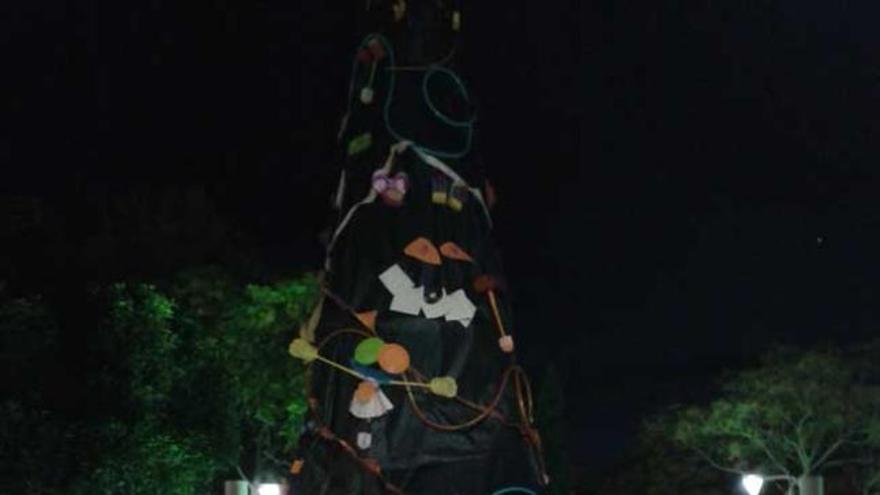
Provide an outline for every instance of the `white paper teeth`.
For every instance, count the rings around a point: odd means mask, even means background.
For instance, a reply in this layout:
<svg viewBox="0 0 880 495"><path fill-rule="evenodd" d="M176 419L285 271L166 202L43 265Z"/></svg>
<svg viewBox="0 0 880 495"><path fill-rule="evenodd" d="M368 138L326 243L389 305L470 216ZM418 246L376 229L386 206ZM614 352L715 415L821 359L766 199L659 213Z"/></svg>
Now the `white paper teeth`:
<svg viewBox="0 0 880 495"><path fill-rule="evenodd" d="M433 303L427 302L424 292L425 290L423 287L419 292L422 300L421 309L425 316L425 317L430 319L442 317L447 313L446 303L448 302L445 290L443 290L440 297Z"/></svg>
<svg viewBox="0 0 880 495"><path fill-rule="evenodd" d="M432 303L427 302L424 296L424 288L416 286L399 265L395 264L378 276L380 280L393 297L390 307L391 311L417 316L423 313L425 317L431 319L443 317L447 321L456 321L462 324L465 328L469 326L476 312L476 307L468 298L464 290L460 289L448 295L443 289L440 299Z"/></svg>
<svg viewBox="0 0 880 495"><path fill-rule="evenodd" d="M445 312L444 316L447 321L457 321L465 327L468 327L476 312L476 307L468 298L464 290L460 289L447 296L444 295L445 305Z"/></svg>
<svg viewBox="0 0 880 495"><path fill-rule="evenodd" d="M415 287L408 275L403 271L399 265L395 264L388 269L379 276L380 280L393 297L390 307L392 311L411 315L418 316L420 312L422 303L422 293L421 289Z"/></svg>
<svg viewBox="0 0 880 495"><path fill-rule="evenodd" d="M372 419L380 417L391 411L394 407L391 402L381 389L377 389L374 395L367 402L361 402L354 398L352 399L349 410L351 414L360 419Z"/></svg>

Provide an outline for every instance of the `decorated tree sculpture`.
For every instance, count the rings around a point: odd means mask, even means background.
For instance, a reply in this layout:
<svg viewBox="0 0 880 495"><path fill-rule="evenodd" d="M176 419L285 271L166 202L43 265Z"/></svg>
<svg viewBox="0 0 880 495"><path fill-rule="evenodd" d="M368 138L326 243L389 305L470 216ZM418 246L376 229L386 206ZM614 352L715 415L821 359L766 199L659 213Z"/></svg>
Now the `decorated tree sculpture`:
<svg viewBox="0 0 880 495"><path fill-rule="evenodd" d="M364 38L355 51L347 109L339 134L341 175L334 203L340 214L329 239L322 300L289 348L292 355L311 364L309 372L309 416L291 467L294 493L338 495L423 494L451 495L542 494L547 480L541 458L539 437L532 423L532 401L527 379L515 361L508 302L496 251L491 240L493 191L478 166L473 141L475 115L463 82L455 71L462 23L460 7L446 0L366 0L360 8Z"/></svg>

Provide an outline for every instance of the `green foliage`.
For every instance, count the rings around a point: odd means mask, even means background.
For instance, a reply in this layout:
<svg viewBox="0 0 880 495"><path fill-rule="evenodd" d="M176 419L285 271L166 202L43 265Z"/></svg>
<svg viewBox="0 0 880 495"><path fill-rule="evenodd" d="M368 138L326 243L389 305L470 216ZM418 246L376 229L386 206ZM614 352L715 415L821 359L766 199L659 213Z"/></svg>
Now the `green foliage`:
<svg viewBox="0 0 880 495"><path fill-rule="evenodd" d="M246 431L255 439L255 465L281 458L294 447L306 409L303 366L287 354L287 346L292 337L292 330L305 318L317 298L318 279L310 276L297 280L277 282L269 285L248 285L242 290L231 287L228 281L215 277L209 272L194 272L180 278L174 292L190 315L196 315L188 323L206 331L195 339L194 359L213 369L214 376L226 382L231 393L229 397L241 414ZM195 298L186 297L195 293L201 294Z"/></svg>
<svg viewBox="0 0 880 495"><path fill-rule="evenodd" d="M120 284L111 286L109 297L108 319L102 342L107 361L118 365L113 376L103 376L113 386L120 387L122 396L126 398L132 410L142 414L156 413L169 402L174 384L188 371L178 363L180 340L174 329L174 303L150 284Z"/></svg>
<svg viewBox="0 0 880 495"><path fill-rule="evenodd" d="M100 438L105 448L96 466L92 467L88 475L79 479L69 491L75 495L84 495L94 493L131 493L147 495L190 495L207 491L219 465L206 447L206 442L197 436L184 435L175 432L166 425L150 419L132 425L118 422L103 425Z"/></svg>
<svg viewBox="0 0 880 495"><path fill-rule="evenodd" d="M734 470L758 470L770 473L799 476L819 472L845 458L847 453L870 439L871 424L878 419L878 396L865 393L859 381L861 362L839 352L814 350L798 352L777 351L767 355L759 366L730 375L723 383L722 396L706 406L691 406L675 410L672 419L655 425L680 444L699 452L718 467Z"/></svg>
<svg viewBox="0 0 880 495"><path fill-rule="evenodd" d="M0 404L0 493L84 494L88 493L181 494L205 493L216 480L236 475L239 465L254 475L267 468L282 472L270 462L287 463L305 412L303 367L286 353L294 330L317 298L317 282L313 276L261 285L241 285L221 270L211 269L182 273L167 290L145 283L117 283L102 291L101 319L83 347L88 359L77 361L92 363L85 376L92 392L81 416L59 413L26 388L10 388L12 399ZM24 374L38 370L41 364L57 358L57 326L50 311L37 298L0 303L0 338L11 346L9 355L3 355L3 369Z"/></svg>

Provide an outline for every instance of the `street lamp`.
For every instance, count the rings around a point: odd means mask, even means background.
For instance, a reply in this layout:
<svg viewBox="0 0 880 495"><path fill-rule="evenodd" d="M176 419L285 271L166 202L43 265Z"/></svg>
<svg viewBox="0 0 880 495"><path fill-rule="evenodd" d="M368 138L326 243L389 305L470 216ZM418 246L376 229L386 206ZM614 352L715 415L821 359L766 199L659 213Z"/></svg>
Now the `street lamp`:
<svg viewBox="0 0 880 495"><path fill-rule="evenodd" d="M762 476L754 474L745 475L742 479L742 484L746 491L750 495L759 495L763 486L765 480Z"/></svg>
<svg viewBox="0 0 880 495"><path fill-rule="evenodd" d="M280 485L276 483L263 483L258 486L258 495L280 495L281 491Z"/></svg>

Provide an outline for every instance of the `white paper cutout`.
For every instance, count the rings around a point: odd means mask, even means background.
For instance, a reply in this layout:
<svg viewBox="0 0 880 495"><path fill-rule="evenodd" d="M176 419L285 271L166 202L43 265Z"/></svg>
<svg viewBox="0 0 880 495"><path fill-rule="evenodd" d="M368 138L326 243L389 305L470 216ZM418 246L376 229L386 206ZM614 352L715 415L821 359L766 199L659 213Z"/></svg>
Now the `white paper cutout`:
<svg viewBox="0 0 880 495"><path fill-rule="evenodd" d="M447 314L447 301L448 301L445 290L442 290L441 296L435 303L428 303L424 296L425 289L423 287L421 291L422 297L422 310L424 313L426 318L433 319L442 317Z"/></svg>
<svg viewBox="0 0 880 495"><path fill-rule="evenodd" d="M460 321L466 328L474 316L476 311L476 306L468 299L464 290L460 289L445 297L446 312L444 318L448 321Z"/></svg>
<svg viewBox="0 0 880 495"><path fill-rule="evenodd" d="M390 306L390 310L415 316L419 315L424 302L421 289L413 287L414 288L404 289L396 294L395 293Z"/></svg>
<svg viewBox="0 0 880 495"><path fill-rule="evenodd" d="M412 280L399 265L394 264L378 276L380 280L393 297L390 306L390 310L401 313L417 316L423 313L426 318L434 319L443 317L446 321L458 322L467 328L470 324L476 312L476 307L469 299L463 289L459 289L448 295L443 288L440 298L431 304L424 296L425 288L416 286Z"/></svg>
<svg viewBox="0 0 880 495"><path fill-rule="evenodd" d="M372 443L372 437L371 433L367 432L359 432L357 436L357 444L360 449L363 450L369 449Z"/></svg>
<svg viewBox="0 0 880 495"><path fill-rule="evenodd" d="M382 273L379 275L379 279L388 290L395 295L402 290L413 288L415 285L409 277L398 264L394 264Z"/></svg>
<svg viewBox="0 0 880 495"><path fill-rule="evenodd" d="M403 271L399 265L393 265L379 276L380 280L393 296L390 308L393 311L418 316L420 313L423 301L421 289L415 287L408 275Z"/></svg>
<svg viewBox="0 0 880 495"><path fill-rule="evenodd" d="M349 409L350 413L356 417L362 419L371 419L380 417L392 410L394 406L380 388L377 388L373 396L366 402L361 402L353 397Z"/></svg>

